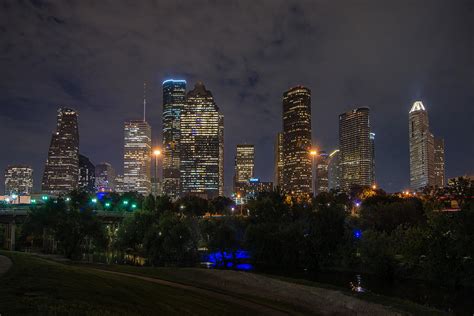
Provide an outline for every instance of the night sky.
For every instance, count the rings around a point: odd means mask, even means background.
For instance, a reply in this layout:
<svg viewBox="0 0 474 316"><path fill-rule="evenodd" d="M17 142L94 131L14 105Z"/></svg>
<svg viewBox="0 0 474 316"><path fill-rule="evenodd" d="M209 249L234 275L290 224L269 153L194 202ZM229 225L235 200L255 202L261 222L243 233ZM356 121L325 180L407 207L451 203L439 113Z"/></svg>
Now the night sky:
<svg viewBox="0 0 474 316"><path fill-rule="evenodd" d="M428 109L432 133L445 138L447 177L473 173L474 141L474 1L435 0L417 1L358 1L354 0L338 1L253 1L61 1L49 2L37 1L0 1L0 170L14 163L32 164L35 175L35 188L39 189L51 135L55 128L56 110L61 104L79 110L80 151L96 163L108 160L121 174L123 146L123 120L142 118L143 81L148 83L148 121L152 126L155 145L161 141L162 81L169 78L186 79L190 90L199 79L212 91L216 102L225 116L225 150L226 190L230 189L236 143L248 143L256 145L256 177L273 182L274 136L281 129L282 93L290 87L302 84L312 89L313 140L320 149L330 151L338 145L338 114L359 106L371 107L371 126L376 134L376 181L389 192L407 188L409 181L408 129L408 111L415 100L421 99ZM3 170L0 179L3 192Z"/></svg>

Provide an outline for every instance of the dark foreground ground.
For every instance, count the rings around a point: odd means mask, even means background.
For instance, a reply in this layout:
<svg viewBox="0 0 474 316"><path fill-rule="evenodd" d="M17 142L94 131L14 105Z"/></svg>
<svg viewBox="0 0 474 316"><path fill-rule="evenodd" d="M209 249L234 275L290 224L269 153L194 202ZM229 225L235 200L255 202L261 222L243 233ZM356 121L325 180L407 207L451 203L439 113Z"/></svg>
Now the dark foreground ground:
<svg viewBox="0 0 474 316"><path fill-rule="evenodd" d="M289 279L281 279L244 272L187 268L144 268L124 266L105 266L75 265L68 263L61 263L21 253L0 252L13 262L9 270L0 277L0 315L51 314L126 315L190 314L203 315L240 314L242 315L257 314L279 315L284 314L360 315L432 314L436 312L411 303L376 296L360 298L334 289L322 288L312 283ZM0 272L7 262L3 257L0 261Z"/></svg>

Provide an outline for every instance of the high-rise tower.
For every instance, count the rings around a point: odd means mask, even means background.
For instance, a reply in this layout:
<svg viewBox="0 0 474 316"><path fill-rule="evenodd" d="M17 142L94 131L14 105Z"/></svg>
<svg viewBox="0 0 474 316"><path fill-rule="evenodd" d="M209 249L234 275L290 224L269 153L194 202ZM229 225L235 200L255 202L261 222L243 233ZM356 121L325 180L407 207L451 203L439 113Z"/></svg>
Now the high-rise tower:
<svg viewBox="0 0 474 316"><path fill-rule="evenodd" d="M341 176L340 159L340 152L337 148L329 155L328 170L328 186L329 190L333 190L332 189L336 190L340 189Z"/></svg>
<svg viewBox="0 0 474 316"><path fill-rule="evenodd" d="M246 194L246 188L248 185L250 179L254 177L254 168L255 152L254 145L240 144L236 147L235 165L234 182L234 188L233 192L236 193L241 194L242 196Z"/></svg>
<svg viewBox="0 0 474 316"><path fill-rule="evenodd" d="M317 154L317 158L315 187L316 193L315 195L319 194L323 192L328 192L329 190L329 178L328 171L330 158L328 153L322 151Z"/></svg>
<svg viewBox="0 0 474 316"><path fill-rule="evenodd" d="M434 168L434 138L429 129L429 123L428 114L422 102L420 101L415 101L409 113L409 134L410 156L410 185L411 189L416 190L428 186L433 186L435 183Z"/></svg>
<svg viewBox="0 0 474 316"><path fill-rule="evenodd" d="M284 192L295 196L307 198L311 196L312 192L312 160L310 156L310 150L312 145L311 136L311 90L302 86L298 86L290 89L283 94L283 184L282 188Z"/></svg>
<svg viewBox="0 0 474 316"><path fill-rule="evenodd" d="M348 191L353 186L371 186L374 182L374 173L373 168L374 158L372 154L374 151L374 143L371 138L369 116L369 108L361 107L339 115L339 142L340 156L341 178L341 188Z"/></svg>
<svg viewBox="0 0 474 316"><path fill-rule="evenodd" d="M223 114L219 114L219 196L224 196L224 116Z"/></svg>
<svg viewBox="0 0 474 316"><path fill-rule="evenodd" d="M180 132L181 134L180 119L181 114L186 102L186 80L180 80L170 79L163 82L163 111L162 115L163 129L163 193L174 199L178 197L180 193Z"/></svg>
<svg viewBox="0 0 474 316"><path fill-rule="evenodd" d="M75 110L68 108L62 107L57 110L57 126L56 131L52 136L49 150L42 181L42 191L51 194L59 194L66 193L77 188L79 176L79 138L77 118L78 114Z"/></svg>
<svg viewBox="0 0 474 316"><path fill-rule="evenodd" d="M204 198L213 198L219 195L221 187L220 173L222 161L220 155L222 150L221 146L223 133L223 118L214 100L212 93L206 89L203 83L198 82L193 90L188 92L186 105L181 113L180 165L180 176L181 192L183 196L188 195L193 195L200 196Z"/></svg>
<svg viewBox="0 0 474 316"><path fill-rule="evenodd" d="M444 139L435 137L434 140L434 185L438 187L443 187L446 185L445 176L445 164L444 151L445 153L444 146Z"/></svg>
<svg viewBox="0 0 474 316"><path fill-rule="evenodd" d="M284 162L283 157L283 133L279 132L277 135L275 142L274 159L274 185L277 189L277 187L281 189L282 188L283 180L283 166Z"/></svg>
<svg viewBox="0 0 474 316"><path fill-rule="evenodd" d="M135 191L144 195L150 194L151 190L151 129L148 123L144 120L133 120L124 122L124 186L126 191Z"/></svg>

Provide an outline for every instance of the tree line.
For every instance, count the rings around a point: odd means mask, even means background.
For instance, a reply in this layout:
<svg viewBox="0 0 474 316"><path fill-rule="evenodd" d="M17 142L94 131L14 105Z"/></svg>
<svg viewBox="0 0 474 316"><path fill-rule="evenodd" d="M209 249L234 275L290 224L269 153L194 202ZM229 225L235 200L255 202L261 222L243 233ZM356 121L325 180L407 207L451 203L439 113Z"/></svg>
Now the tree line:
<svg viewBox="0 0 474 316"><path fill-rule="evenodd" d="M249 260L256 269L264 271L306 271L313 273L330 269L366 272L385 278L420 278L453 285L474 285L474 223L473 182L461 181L447 188L428 191L420 195L389 194L372 188L355 188L349 194L335 191L320 194L311 201L301 202L277 192L261 193L242 207L244 216L240 215L240 206L235 206L232 200L222 197L209 201L196 197L188 197L172 202L168 196L148 196L144 198L134 192L120 196L111 193L93 204L89 195L82 192L72 192L67 199L59 198L33 208L21 230L21 242L26 247L41 247L48 251L58 251L70 258L76 258L86 252L116 251L145 259L146 264L156 266L194 266L200 262L203 252L220 253L218 266L235 268L239 251L246 250L250 255ZM104 224L93 212L107 203L119 206L124 200L138 204L136 210L123 210L128 214L119 225ZM456 200L459 210L451 212L443 211L446 197Z"/></svg>

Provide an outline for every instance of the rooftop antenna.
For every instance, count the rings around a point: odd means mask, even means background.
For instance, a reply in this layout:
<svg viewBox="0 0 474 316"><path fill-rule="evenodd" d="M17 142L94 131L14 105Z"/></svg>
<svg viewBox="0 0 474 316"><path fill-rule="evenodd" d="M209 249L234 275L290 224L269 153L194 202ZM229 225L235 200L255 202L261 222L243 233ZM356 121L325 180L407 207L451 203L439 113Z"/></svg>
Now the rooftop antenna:
<svg viewBox="0 0 474 316"><path fill-rule="evenodd" d="M144 82L144 87L143 104L143 120L145 123L146 119L146 82Z"/></svg>

